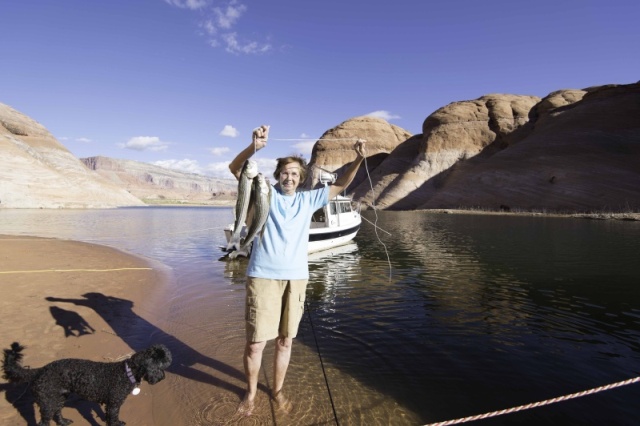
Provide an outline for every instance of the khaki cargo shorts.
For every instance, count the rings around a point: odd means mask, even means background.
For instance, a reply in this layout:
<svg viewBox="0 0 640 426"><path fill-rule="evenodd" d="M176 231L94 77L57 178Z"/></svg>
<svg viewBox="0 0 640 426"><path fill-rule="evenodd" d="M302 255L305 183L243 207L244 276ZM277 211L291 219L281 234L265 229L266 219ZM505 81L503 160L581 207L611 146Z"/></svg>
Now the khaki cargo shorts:
<svg viewBox="0 0 640 426"><path fill-rule="evenodd" d="M280 336L292 338L296 337L304 309L304 304L308 280L277 280L248 277L246 285L246 310L245 314L246 326L246 337L248 342L261 342L274 339Z"/></svg>

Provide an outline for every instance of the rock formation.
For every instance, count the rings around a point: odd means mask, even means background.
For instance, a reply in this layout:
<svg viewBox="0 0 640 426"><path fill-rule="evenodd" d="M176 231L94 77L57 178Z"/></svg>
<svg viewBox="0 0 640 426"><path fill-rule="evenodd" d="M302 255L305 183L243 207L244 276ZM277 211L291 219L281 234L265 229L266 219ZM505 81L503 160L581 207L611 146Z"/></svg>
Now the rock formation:
<svg viewBox="0 0 640 426"><path fill-rule="evenodd" d="M519 131L510 145L477 162L463 162L442 182L439 190L428 197L420 197L420 208L480 207L490 209L504 208L540 211L581 212L626 212L640 210L640 105L640 83L628 85L616 85L554 92L542 100L531 110L530 122Z"/></svg>
<svg viewBox="0 0 640 426"><path fill-rule="evenodd" d="M437 110L424 121L422 139L418 154L412 163L400 173L381 191L375 193L375 203L378 207L400 210L409 210L417 208L441 189L444 180L459 164L471 161L482 161L477 156L485 157L510 145L514 131L528 122L528 111L541 99L531 96L503 95L486 95L476 100L455 102ZM370 203L374 194L367 192L363 199ZM361 185L358 190L361 194L366 188Z"/></svg>
<svg viewBox="0 0 640 426"><path fill-rule="evenodd" d="M233 179L218 179L198 174L187 173L161 167L146 163L103 157L91 157L80 159L85 165L116 185L125 188L132 194L148 203L168 202L208 204L228 204L234 202L237 192L237 182Z"/></svg>
<svg viewBox="0 0 640 426"><path fill-rule="evenodd" d="M497 94L483 96L477 99L452 103L437 110L423 121L422 134L414 135L381 119L366 117L352 118L325 132L315 145L310 162L315 180L322 170L340 174L355 158L353 144L357 138L366 139L368 156L348 191L355 199L375 208L397 210L457 208L495 210L565 212L635 212L640 210L640 83L625 85L611 85L575 90L560 90L543 97ZM0 103L0 207L99 207L140 204L138 198L215 204L219 201L233 201L237 183L173 171L142 163L96 157L84 159L89 168L75 158L38 123Z"/></svg>
<svg viewBox="0 0 640 426"><path fill-rule="evenodd" d="M314 146L309 164L317 180L317 175L322 169L340 174L345 166L352 162L356 157L353 147L357 139L366 139L367 162L366 166L371 170L375 169L397 146L412 136L409 132L397 126L390 124L384 119L364 116L350 119L324 133ZM352 187L366 177L362 169L354 180Z"/></svg>
<svg viewBox="0 0 640 426"><path fill-rule="evenodd" d="M41 124L4 104L0 104L0 208L99 208L142 205L141 201L121 187L113 185L88 169L49 133Z"/></svg>
<svg viewBox="0 0 640 426"><path fill-rule="evenodd" d="M367 172L362 167L349 190L356 200L380 209L404 210L421 209L472 209L562 212L625 212L640 211L640 83L625 85L611 85L575 90L558 90L543 98L503 94L487 95L475 100L455 102L439 109L425 119L422 134L409 137L403 141L388 137L383 141L388 142L382 149L374 143L368 144ZM355 156L350 146L335 143L332 150L315 148L311 163L320 164L332 171L341 172ZM343 131L360 126L359 119L345 121L339 126ZM395 129L392 133L402 135L404 131ZM355 132L345 132L352 137Z"/></svg>

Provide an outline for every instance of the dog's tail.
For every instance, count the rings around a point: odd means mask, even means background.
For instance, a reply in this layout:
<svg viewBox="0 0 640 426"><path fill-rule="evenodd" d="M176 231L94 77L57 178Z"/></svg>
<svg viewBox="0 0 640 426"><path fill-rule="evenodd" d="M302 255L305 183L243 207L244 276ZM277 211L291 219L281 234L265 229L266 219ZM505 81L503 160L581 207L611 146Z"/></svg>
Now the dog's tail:
<svg viewBox="0 0 640 426"><path fill-rule="evenodd" d="M2 363L3 379L7 380L10 382L27 382L33 380L39 369L32 369L23 367L21 363L23 356L22 352L25 348L17 342L13 342L10 349L4 349L4 358Z"/></svg>

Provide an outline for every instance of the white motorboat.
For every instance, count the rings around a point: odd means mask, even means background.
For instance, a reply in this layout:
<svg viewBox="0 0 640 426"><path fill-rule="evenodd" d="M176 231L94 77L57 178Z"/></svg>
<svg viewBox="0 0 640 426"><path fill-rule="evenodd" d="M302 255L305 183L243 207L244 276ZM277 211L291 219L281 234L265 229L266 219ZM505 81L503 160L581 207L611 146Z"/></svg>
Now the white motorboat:
<svg viewBox="0 0 640 426"><path fill-rule="evenodd" d="M308 252L312 253L343 245L353 240L359 230L362 220L359 211L352 207L352 200L348 197L338 195L325 206L314 213L310 223ZM233 232L233 223L224 228L226 240L228 242ZM244 226L241 235L243 238L246 234L246 226Z"/></svg>
<svg viewBox="0 0 640 426"><path fill-rule="evenodd" d="M351 198L339 195L330 200L328 204L314 213L310 223L308 253L314 253L343 245L353 240L359 230L362 220L359 210L353 208ZM330 175L323 173L320 181L325 185L329 182L335 181L335 175ZM228 243L233 232L233 223L224 228L226 240ZM241 236L246 235L246 225L242 231Z"/></svg>

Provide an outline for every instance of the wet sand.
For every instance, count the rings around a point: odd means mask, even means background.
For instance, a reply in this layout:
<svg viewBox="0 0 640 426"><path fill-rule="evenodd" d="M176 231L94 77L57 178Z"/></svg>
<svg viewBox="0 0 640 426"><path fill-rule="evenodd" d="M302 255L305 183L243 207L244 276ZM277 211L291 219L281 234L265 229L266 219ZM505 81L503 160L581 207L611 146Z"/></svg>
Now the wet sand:
<svg viewBox="0 0 640 426"><path fill-rule="evenodd" d="M72 241L18 236L0 236L0 344L3 350L16 340L25 346L23 365L38 367L59 358L80 358L98 361L115 361L133 352L132 348L113 329L127 321L127 310L143 317L153 309L155 301L162 297L169 279L166 269L145 259L127 254L112 248ZM26 385L8 384L4 379L0 381L0 425L34 425L41 417L34 410L33 400ZM121 419L132 425L152 425L157 423L149 416L153 407L163 407L170 412L172 403L163 404L158 398L169 393L161 391L167 386L166 380L153 386L143 382L140 395L128 397L121 410ZM104 414L101 407L96 404L72 400L63 411L63 415L78 424L104 425ZM95 308L99 304L117 301L107 313ZM153 416L163 416L156 408Z"/></svg>

